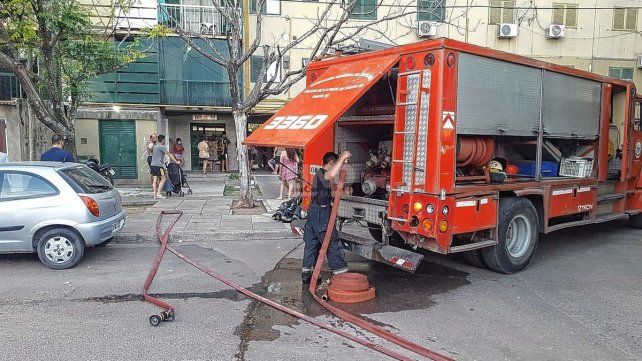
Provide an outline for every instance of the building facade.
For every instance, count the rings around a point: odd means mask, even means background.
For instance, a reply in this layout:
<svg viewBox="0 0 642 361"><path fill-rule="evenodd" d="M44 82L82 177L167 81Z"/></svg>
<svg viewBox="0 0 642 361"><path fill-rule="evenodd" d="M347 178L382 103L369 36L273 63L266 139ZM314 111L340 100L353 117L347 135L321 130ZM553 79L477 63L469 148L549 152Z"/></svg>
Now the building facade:
<svg viewBox="0 0 642 361"><path fill-rule="evenodd" d="M642 7L642 0L563 0L559 1L543 0L400 0L356 0L355 11L348 25L353 27L378 21L396 14L406 14L391 20L378 23L358 35L358 37L390 44L400 45L436 37L446 37L474 44L615 77L632 80L642 88L642 39L639 12ZM301 35L309 28L310 21L324 6L323 2L303 2L287 0L272 0L279 4L267 7L273 11L263 16L263 39L280 39L274 43L284 44ZM313 39L302 43L289 54L289 67L298 66L307 61L314 42ZM305 84L299 83L280 98L290 98L298 93ZM256 15L251 15L252 31ZM260 64L258 58L254 64Z"/></svg>
<svg viewBox="0 0 642 361"><path fill-rule="evenodd" d="M336 47L349 46L362 39L393 45L399 45L441 36L633 81L642 89L642 39L639 16L642 0L382 0L357 0L347 25L350 30L364 25L365 29ZM148 180L143 154L147 137L153 132L167 134L171 146L180 137L185 145L185 169L200 169L195 145L204 137L219 136L224 132L229 133L231 169L236 169L235 128L230 109L229 81L225 69L198 53L175 34L152 41L140 42L146 55L116 72L99 76L90 83L91 97L77 114L77 145L80 159L94 157L114 165L120 180L136 182ZM226 25L210 0L140 0L126 13L117 13L114 42L120 46L143 36L143 29L160 24L170 29L178 27L198 33L195 42L211 42L220 52L226 53ZM283 47L305 34L320 11L327 5L327 1L266 0L262 9L257 9L258 0L243 0L248 11L243 11L245 47L258 35L263 45ZM5 142L0 142L16 160L30 159L24 150L11 151L11 147L23 147L30 142L27 131L19 127L24 110L15 99L20 97L19 86L11 74L0 73L0 112L11 115L0 127L0 137L4 131ZM309 61L316 37L309 37L288 52L282 63L273 65L284 71L299 69ZM251 119L261 122L304 88L304 81L300 81L283 94L266 99L256 107ZM263 52L260 48L247 62L241 79L237 80L245 93L252 88L261 68ZM262 34L254 34L258 10L262 13Z"/></svg>
<svg viewBox="0 0 642 361"><path fill-rule="evenodd" d="M171 29L178 27L200 34L193 41L197 43L210 42L224 54L227 48L222 34L223 26L220 16L210 2L203 0L173 1L139 0L126 12L116 12L114 43L124 48L133 45L145 55L115 72L101 75L90 81L90 98L78 112L76 134L79 159L94 157L113 165L119 182L135 182L148 181L149 177L144 151L151 133L166 134L169 148L180 138L185 148L183 168L187 170L202 168L196 147L201 139L220 136L225 131L232 142L229 147L230 169L237 169L234 134L235 129L230 110L229 80L224 69L190 47L185 41L175 35L150 40L145 38L144 30L159 24Z"/></svg>

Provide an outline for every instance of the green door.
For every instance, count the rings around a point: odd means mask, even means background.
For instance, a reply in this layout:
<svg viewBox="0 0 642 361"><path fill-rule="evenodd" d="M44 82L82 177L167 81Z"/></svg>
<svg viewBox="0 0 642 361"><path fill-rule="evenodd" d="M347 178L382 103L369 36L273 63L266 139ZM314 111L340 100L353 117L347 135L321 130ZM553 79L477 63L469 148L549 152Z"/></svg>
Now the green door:
<svg viewBox="0 0 642 361"><path fill-rule="evenodd" d="M114 178L121 179L137 179L137 173L136 136L136 130L135 121L131 120L99 120L100 150L100 162L110 164L115 172Z"/></svg>

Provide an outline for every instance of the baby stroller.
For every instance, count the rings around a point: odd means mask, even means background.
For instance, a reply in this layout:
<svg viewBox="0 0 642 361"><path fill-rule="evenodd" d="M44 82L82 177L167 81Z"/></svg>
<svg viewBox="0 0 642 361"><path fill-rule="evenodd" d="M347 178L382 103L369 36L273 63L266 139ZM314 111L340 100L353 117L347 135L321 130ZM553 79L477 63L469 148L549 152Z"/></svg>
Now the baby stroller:
<svg viewBox="0 0 642 361"><path fill-rule="evenodd" d="M178 194L179 197L183 197L186 193L182 190L183 186L187 188L187 194L192 194L192 190L188 183L184 173L182 169L178 164L174 163L170 163L167 167L168 175L168 181L173 187L172 191L167 189L166 194L168 197L172 195L172 193Z"/></svg>

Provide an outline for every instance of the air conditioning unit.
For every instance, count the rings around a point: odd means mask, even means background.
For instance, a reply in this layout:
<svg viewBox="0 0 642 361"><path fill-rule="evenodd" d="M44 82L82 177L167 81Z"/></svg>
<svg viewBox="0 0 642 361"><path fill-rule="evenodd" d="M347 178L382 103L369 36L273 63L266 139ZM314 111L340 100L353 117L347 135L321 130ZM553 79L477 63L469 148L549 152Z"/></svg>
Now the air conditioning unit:
<svg viewBox="0 0 642 361"><path fill-rule="evenodd" d="M642 55L638 55L637 58L636 64L638 69L642 69Z"/></svg>
<svg viewBox="0 0 642 361"><path fill-rule="evenodd" d="M215 29L215 28L214 24L210 23L206 23L204 22L200 24L200 34L203 35L214 35Z"/></svg>
<svg viewBox="0 0 642 361"><path fill-rule="evenodd" d="M498 29L498 38L513 38L517 36L518 34L518 26L517 24L507 23L500 23Z"/></svg>
<svg viewBox="0 0 642 361"><path fill-rule="evenodd" d="M419 21L418 24L417 35L421 38L433 38L437 36L437 23L432 21Z"/></svg>
<svg viewBox="0 0 642 361"><path fill-rule="evenodd" d="M564 37L565 35L565 30L566 26L565 25L555 24L551 24L548 29L547 38L552 39L559 39Z"/></svg>

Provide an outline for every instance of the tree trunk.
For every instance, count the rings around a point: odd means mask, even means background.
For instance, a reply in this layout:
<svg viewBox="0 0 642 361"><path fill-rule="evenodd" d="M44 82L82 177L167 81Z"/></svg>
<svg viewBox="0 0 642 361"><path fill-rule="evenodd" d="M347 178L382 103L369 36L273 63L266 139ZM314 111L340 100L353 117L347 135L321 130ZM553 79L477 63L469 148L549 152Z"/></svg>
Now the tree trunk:
<svg viewBox="0 0 642 361"><path fill-rule="evenodd" d="M240 187L239 198L236 207L243 208L250 208L254 207L254 202L251 184L251 177L247 151L247 147L242 144L246 136L247 122L247 114L242 110L233 110L233 116L235 121L237 149L237 156L240 178Z"/></svg>

